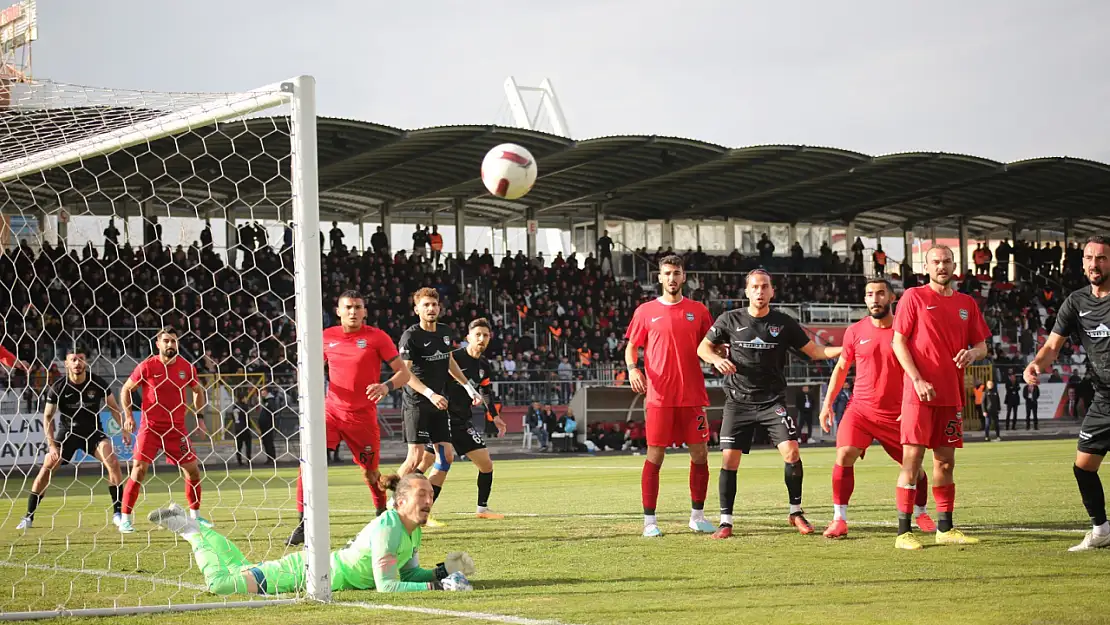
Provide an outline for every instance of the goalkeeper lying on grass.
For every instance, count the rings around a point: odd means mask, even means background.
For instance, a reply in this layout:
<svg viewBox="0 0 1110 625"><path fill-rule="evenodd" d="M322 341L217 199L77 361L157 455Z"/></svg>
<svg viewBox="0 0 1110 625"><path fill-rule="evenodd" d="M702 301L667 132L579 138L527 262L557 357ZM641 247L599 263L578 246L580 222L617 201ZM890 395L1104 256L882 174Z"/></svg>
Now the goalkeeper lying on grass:
<svg viewBox="0 0 1110 625"><path fill-rule="evenodd" d="M381 477L381 487L394 491L396 507L373 520L345 547L331 553L331 590L376 589L380 592L408 592L437 590L468 591L473 589L466 577L474 573L473 560L465 553L452 553L434 569L419 568L417 553L421 543L422 527L427 521L433 502L433 490L427 478L419 474L409 474L402 478L395 475ZM190 544L209 591L218 595L245 594L275 594L305 590L305 551L294 552L276 560L255 564L248 561L241 551L225 537L211 528L201 525L176 504L153 511L148 517L151 522L179 534Z"/></svg>

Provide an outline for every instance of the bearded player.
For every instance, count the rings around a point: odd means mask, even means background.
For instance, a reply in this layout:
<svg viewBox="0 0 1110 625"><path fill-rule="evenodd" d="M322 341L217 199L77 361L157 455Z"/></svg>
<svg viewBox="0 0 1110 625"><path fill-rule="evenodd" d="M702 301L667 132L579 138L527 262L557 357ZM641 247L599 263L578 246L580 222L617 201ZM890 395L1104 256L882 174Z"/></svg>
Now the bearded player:
<svg viewBox="0 0 1110 625"><path fill-rule="evenodd" d="M641 476L641 491L644 520L643 537L662 537L656 515L660 471L666 448L674 444L687 444L691 459L689 481L691 501L690 529L696 532L712 533L715 527L704 517L704 505L709 481L708 450L709 429L705 409L709 403L698 355L698 345L712 324L711 314L703 304L683 297L682 293L685 277L683 260L674 254L660 260L658 278L664 293L656 299L638 306L626 333L627 344L625 354L631 388L638 393L646 393L645 410L647 453ZM638 368L639 350L643 346L646 375Z"/></svg>
<svg viewBox="0 0 1110 625"><path fill-rule="evenodd" d="M199 516L201 501L201 477L196 454L192 449L185 423L187 389L192 392L194 412L199 414L206 404L206 392L198 382L194 366L178 355L178 334L173 327L165 327L155 336L158 354L150 357L137 366L120 391L120 405L124 418L123 431L129 434L136 429L132 409L132 391L140 386L142 393L142 417L134 447L132 469L124 490L121 508L122 518L118 528L121 533L134 533L132 513L148 468L163 451L168 462L179 467L185 476L185 491L189 517L210 524Z"/></svg>
<svg viewBox="0 0 1110 625"><path fill-rule="evenodd" d="M854 464L863 457L868 447L877 439L891 459L900 464L903 457L899 420L902 398L903 372L892 349L894 315L890 312L894 294L889 281L879 278L866 283L864 300L870 315L849 327L844 333L842 353L832 373L820 416L822 430L830 432L833 418L832 403L842 388L853 363L857 369L853 395L838 428L836 436L837 454L832 473L834 518L823 534L826 538L840 538L848 535L847 515L848 503L854 489ZM917 481L914 514L918 527L924 532L934 532L937 528L926 512L928 480L924 471L920 471Z"/></svg>
<svg viewBox="0 0 1110 625"><path fill-rule="evenodd" d="M1082 499L1093 526L1080 543L1070 548L1073 552L1110 547L1110 525L1107 521L1104 490L1098 472L1104 457L1110 449L1110 238L1096 234L1088 239L1083 249L1083 269L1090 288L1080 288L1071 293L1060 308L1055 325L1045 344L1024 372L1025 381L1033 386L1040 383L1039 377L1055 360L1068 338L1077 335L1088 356L1088 370L1094 374L1095 396L1081 425L1073 471Z"/></svg>
<svg viewBox="0 0 1110 625"><path fill-rule="evenodd" d="M367 313L361 293L347 289L337 300L336 314L341 323L323 331L324 360L328 368L328 388L325 400L325 425L327 450L334 452L342 440L351 452L371 493L373 503L378 515L386 511L386 494L379 486L380 427L378 421L377 402L408 381L409 372L387 333L365 323ZM304 504L302 475L298 474L297 506L301 521L288 540L287 545L304 544ZM394 373L387 381L381 382L382 362L389 365Z"/></svg>
<svg viewBox="0 0 1110 625"><path fill-rule="evenodd" d="M978 539L967 536L953 526L955 449L963 447L962 413L965 367L986 357L990 332L976 302L970 296L954 291L951 284L955 268L952 249L938 244L927 252L925 261L930 283L905 291L894 320L893 349L904 371L900 434L903 447L903 461L897 484L898 534L895 545L898 549L917 550L923 547L911 530L918 479L926 449L933 449L933 493L938 515L935 543L940 544L976 544Z"/></svg>
<svg viewBox="0 0 1110 625"><path fill-rule="evenodd" d="M721 518L713 539L726 539L732 536L733 509L737 487L737 473L742 456L750 452L756 431L763 431L779 451L785 463L784 477L789 499L788 523L804 535L814 531L802 508L803 466L799 451L797 425L785 407L787 385L785 372L789 350L796 350L813 360L838 358L843 348L817 345L794 318L781 311L769 308L775 294L770 274L760 268L747 273L745 293L750 304L745 308L728 311L718 317L698 347L698 355L724 376L725 402L721 432L722 464L719 481ZM727 346L727 356L721 355L721 348Z"/></svg>
<svg viewBox="0 0 1110 625"><path fill-rule="evenodd" d="M491 391L490 364L482 355L489 344L491 337L491 326L484 317L469 322L466 349L453 351L452 356L467 379L467 385L448 382L448 412L451 427L452 445L457 456L464 456L474 464L478 471L476 517L484 519L501 519L505 516L491 511L488 506L493 480L493 463L481 434L474 428L472 410L474 405L470 393L475 390L492 416L500 436L507 432L507 426L497 412ZM422 473L432 468L436 460L435 448L430 444L425 447L424 456L417 470ZM438 498L443 484L434 490L434 499ZM435 478L437 472L432 472L428 477Z"/></svg>

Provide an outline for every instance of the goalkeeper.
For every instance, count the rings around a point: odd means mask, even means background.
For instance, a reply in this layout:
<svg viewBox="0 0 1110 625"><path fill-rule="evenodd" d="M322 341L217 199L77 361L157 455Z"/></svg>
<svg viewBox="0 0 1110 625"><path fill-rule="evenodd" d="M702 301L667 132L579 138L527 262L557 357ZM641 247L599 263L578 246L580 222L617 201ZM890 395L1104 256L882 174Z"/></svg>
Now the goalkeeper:
<svg viewBox="0 0 1110 625"><path fill-rule="evenodd" d="M473 562L466 553L453 553L433 570L419 567L417 554L421 543L422 527L426 522L433 504L432 488L426 477L411 473L402 478L396 475L382 476L379 481L383 489L393 490L396 507L373 520L345 547L331 553L331 587L333 591L353 589L376 589L380 592L410 592L435 590L468 591L473 589L465 575L474 573ZM151 522L179 534L191 545L198 567L203 573L208 591L218 595L247 594L271 594L304 591L306 583L305 553L301 551L289 554L280 559L255 564L250 562L235 545L212 528L201 525L176 504L153 511L148 517Z"/></svg>

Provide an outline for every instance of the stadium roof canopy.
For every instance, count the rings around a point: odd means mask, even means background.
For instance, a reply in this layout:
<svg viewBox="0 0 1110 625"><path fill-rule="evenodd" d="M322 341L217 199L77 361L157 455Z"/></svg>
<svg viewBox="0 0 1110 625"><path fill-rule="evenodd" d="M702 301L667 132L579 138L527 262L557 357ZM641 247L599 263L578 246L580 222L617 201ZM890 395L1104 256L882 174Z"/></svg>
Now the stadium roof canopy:
<svg viewBox="0 0 1110 625"><path fill-rule="evenodd" d="M1050 157L1006 163L973 156L932 152L875 156L828 147L773 145L732 148L691 139L655 136L611 136L579 141L535 131L487 125L437 127L409 130L348 119L320 118L318 125L321 220L375 220L386 203L394 220L427 219L430 213L443 211L440 222L451 222L455 201L463 201L470 221L497 224L523 222L526 208L534 208L542 225L565 227L570 220L593 219L599 203L608 220L733 219L758 222L842 224L852 220L858 232L893 230L906 226L952 228L961 215L973 236L1007 232L1014 226L1060 230L1067 218L1075 235L1106 231L1110 225L1110 164L1066 157ZM10 199L0 197L0 203L38 202L41 207L60 192L64 203L83 202L99 213L96 198L128 196L170 206L170 214L223 216L225 208L264 219L277 215L271 206L288 202L289 188L279 171L288 171L289 153L286 117L258 117L194 131L182 137L163 139L26 180L21 184L4 183ZM526 146L538 159L539 178L530 195L511 203L488 194L478 177L480 161L491 147L506 141ZM21 139L11 136L0 142L0 155ZM136 181L152 181L151 188L134 194Z"/></svg>

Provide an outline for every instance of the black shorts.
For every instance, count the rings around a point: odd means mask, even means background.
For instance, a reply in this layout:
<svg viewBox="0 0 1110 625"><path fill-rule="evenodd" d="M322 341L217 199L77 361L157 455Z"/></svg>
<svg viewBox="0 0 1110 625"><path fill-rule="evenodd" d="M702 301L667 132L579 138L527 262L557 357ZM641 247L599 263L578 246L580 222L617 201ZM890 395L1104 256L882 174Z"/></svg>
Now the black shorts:
<svg viewBox="0 0 1110 625"><path fill-rule="evenodd" d="M108 439L107 435L100 431L96 431L87 435L72 433L65 433L60 446L60 451L62 464L67 464L71 462L77 451L81 451L91 457L95 458L97 448L101 442Z"/></svg>
<svg viewBox="0 0 1110 625"><path fill-rule="evenodd" d="M430 401L413 400L404 402L402 409L403 424L402 429L402 440L408 444L451 443L451 431L448 413L435 407Z"/></svg>
<svg viewBox="0 0 1110 625"><path fill-rule="evenodd" d="M1102 456L1105 456L1110 449L1110 404L1097 402L1092 403L1082 423L1077 448L1080 452Z"/></svg>
<svg viewBox="0 0 1110 625"><path fill-rule="evenodd" d="M720 443L721 449L741 450L744 454L750 453L754 437L757 430L765 431L775 447L783 442L798 440L798 431L796 422L789 414L783 402L778 401L755 404L738 403L728 398L725 403L720 434Z"/></svg>
<svg viewBox="0 0 1110 625"><path fill-rule="evenodd" d="M481 433L473 427L473 420L467 420L452 414L451 421L452 444L456 456L464 456L473 451L487 448ZM424 447L427 452L435 454L434 445L429 444Z"/></svg>

